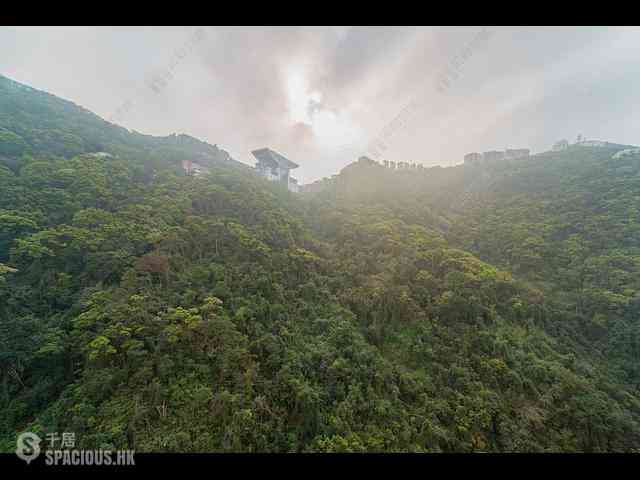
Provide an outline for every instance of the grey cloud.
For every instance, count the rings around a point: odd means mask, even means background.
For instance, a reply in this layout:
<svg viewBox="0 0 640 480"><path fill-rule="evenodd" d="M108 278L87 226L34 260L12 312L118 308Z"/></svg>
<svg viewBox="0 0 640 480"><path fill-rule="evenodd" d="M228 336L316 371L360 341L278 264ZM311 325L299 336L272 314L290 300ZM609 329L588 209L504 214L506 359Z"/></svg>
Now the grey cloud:
<svg viewBox="0 0 640 480"><path fill-rule="evenodd" d="M632 125L639 120L633 107L640 99L635 86L638 76L637 48L640 32L632 28L578 27L489 27L494 33L485 46L472 54L459 69L459 76L443 94L434 89L436 77L482 27L204 27L205 36L176 62L176 54L188 42L194 27L0 27L0 73L73 101L107 118L126 101L132 101L133 107L119 122L127 128L160 135L181 131L223 146L241 161L251 162L250 149L270 145L301 165L298 176L306 182L334 173L365 151L367 142L381 132L407 104L420 98L418 109L388 141L385 158L446 165L458 163L466 151L519 146L543 150L558 138L578 135L626 143L639 143ZM301 72L309 98L311 125L291 117L287 83L292 70ZM171 74L164 87L155 92L149 85L149 78L168 70ZM343 130L351 132L343 146L339 135Z"/></svg>

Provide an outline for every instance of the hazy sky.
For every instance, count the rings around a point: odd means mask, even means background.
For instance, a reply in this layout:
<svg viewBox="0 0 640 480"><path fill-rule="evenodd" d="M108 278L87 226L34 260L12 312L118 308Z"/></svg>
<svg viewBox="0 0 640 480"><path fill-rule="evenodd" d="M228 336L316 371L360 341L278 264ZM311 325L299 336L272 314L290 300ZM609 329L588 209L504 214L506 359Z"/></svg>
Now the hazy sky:
<svg viewBox="0 0 640 480"><path fill-rule="evenodd" d="M293 173L304 183L335 173L363 153L381 159L445 165L460 163L465 152L527 147L536 152L547 150L555 140L566 138L573 142L577 136L640 145L640 29L633 27L87 27L0 27L0 74L62 97L128 128L150 134L186 133L219 145L239 160L254 164L250 151L268 145L302 166Z"/></svg>

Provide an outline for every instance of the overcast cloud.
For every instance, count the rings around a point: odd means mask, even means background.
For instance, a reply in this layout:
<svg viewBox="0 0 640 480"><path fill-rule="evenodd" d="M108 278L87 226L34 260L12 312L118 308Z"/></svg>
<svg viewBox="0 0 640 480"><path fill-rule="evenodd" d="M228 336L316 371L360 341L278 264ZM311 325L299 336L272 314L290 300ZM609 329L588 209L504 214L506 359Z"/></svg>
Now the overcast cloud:
<svg viewBox="0 0 640 480"><path fill-rule="evenodd" d="M579 133L588 138L631 144L640 144L640 88L640 29L633 27L487 27L488 41L472 46L482 27L202 27L19 27L0 27L0 74L67 99L128 128L150 134L186 133L223 147L238 160L253 164L250 150L268 145L302 166L294 174L304 183L335 173L362 154L376 154L370 150L384 131L384 148L378 150L377 158L447 166L460 163L465 152L524 147L540 153L561 137L573 141ZM444 73L457 75L442 92L436 88ZM403 116L394 129L388 125L410 104L412 114ZM460 60L465 47L470 54Z"/></svg>

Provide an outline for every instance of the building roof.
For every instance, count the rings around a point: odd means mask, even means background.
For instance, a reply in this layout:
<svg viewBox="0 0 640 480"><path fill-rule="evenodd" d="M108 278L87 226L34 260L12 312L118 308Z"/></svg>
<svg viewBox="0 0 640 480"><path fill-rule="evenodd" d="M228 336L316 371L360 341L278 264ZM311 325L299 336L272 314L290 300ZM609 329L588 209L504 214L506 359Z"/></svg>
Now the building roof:
<svg viewBox="0 0 640 480"><path fill-rule="evenodd" d="M263 149L258 149L251 152L258 161L267 163L276 164L281 167L289 169L294 169L300 166L299 165L289 160L282 155L268 148L261 148Z"/></svg>

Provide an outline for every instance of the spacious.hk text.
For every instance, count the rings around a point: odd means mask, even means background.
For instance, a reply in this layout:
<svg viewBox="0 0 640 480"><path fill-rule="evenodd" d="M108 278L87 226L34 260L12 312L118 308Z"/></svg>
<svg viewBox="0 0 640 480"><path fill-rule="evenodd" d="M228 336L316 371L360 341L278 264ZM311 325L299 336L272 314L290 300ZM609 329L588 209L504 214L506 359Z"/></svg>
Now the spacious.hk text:
<svg viewBox="0 0 640 480"><path fill-rule="evenodd" d="M133 450L121 450L117 451L103 450L47 450L45 453L45 461L46 465L114 465L118 466L131 465L135 465Z"/></svg>

